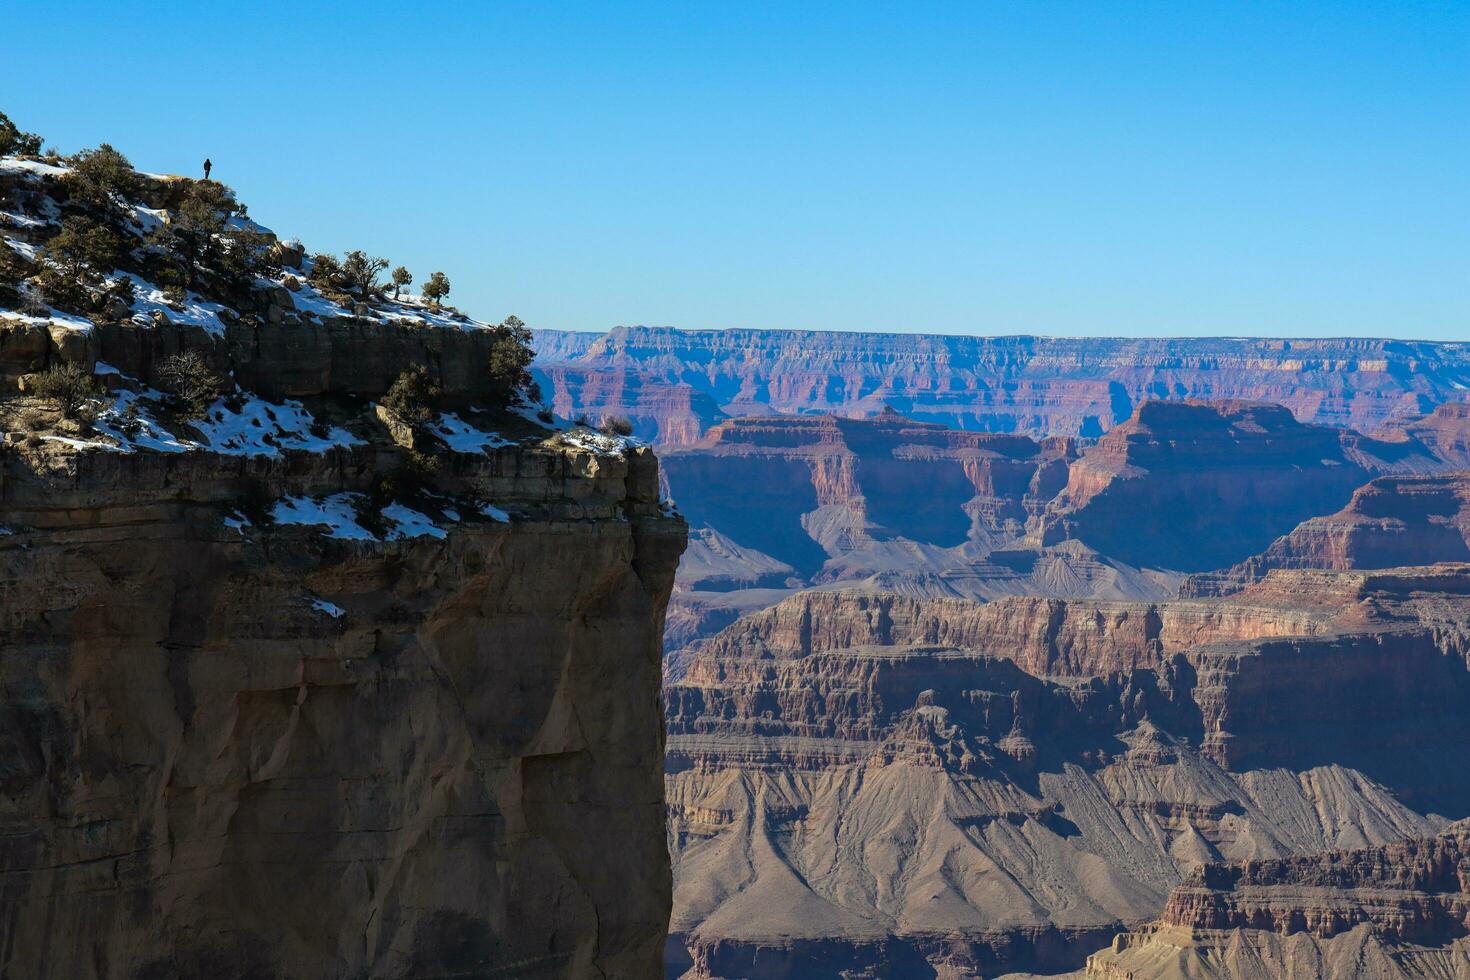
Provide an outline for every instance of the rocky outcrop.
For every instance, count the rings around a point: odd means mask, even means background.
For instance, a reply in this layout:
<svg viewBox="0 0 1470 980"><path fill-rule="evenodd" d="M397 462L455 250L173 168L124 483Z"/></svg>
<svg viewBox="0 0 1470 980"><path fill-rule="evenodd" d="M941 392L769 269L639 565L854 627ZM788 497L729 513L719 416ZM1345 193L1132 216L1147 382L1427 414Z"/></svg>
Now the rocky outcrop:
<svg viewBox="0 0 1470 980"><path fill-rule="evenodd" d="M1338 510L1371 475L1393 470L1431 470L1441 464L1416 444L1376 442L1343 430L1302 424L1279 405L1147 402L1126 423L1113 429L1071 466L1067 485L1043 520L1039 535L1043 544L1074 537L1105 554L1134 565L1200 572L1229 565L1261 550L1304 519Z"/></svg>
<svg viewBox="0 0 1470 980"><path fill-rule="evenodd" d="M652 977L660 974L671 896L663 817L660 636L687 525L660 502L658 466L650 449L578 426L564 432L515 391L490 385L485 360L495 328L427 304L372 297L345 307L287 273L231 294L170 296L139 279L131 299L90 319L52 309L0 313L0 683L0 976L145 978L370 977ZM64 166L0 159L0 178L24 182L21 204L52 218L66 188ZM188 349L206 405L171 397L155 385L161 360ZM412 365L429 373L411 421L372 402ZM77 404L34 396L37 369L63 363ZM132 201L120 234L162 219ZM139 178L159 208L179 179ZM6 229L0 249L32 252ZM302 263L299 246L270 245ZM502 407L471 410L493 393Z"/></svg>
<svg viewBox="0 0 1470 980"><path fill-rule="evenodd" d="M1284 404L1301 421L1370 431L1463 398L1470 379L1470 351L1463 345L1365 339L1111 338L968 337L770 330L682 330L669 327L620 327L601 335L543 331L537 337L541 378L561 413L622 414L633 418L641 436L666 444L687 445L729 416L830 412L851 417L874 416L886 405L911 418L960 429L1031 434L1097 436L1130 418L1139 404L1148 399L1243 400Z"/></svg>
<svg viewBox="0 0 1470 980"><path fill-rule="evenodd" d="M1227 593L1262 579L1271 569L1378 569L1424 562L1463 561L1470 557L1470 475L1458 472L1441 475L1380 477L1357 489L1346 506L1336 513L1308 519L1270 545L1266 550L1222 572L1192 576L1182 588L1183 594L1200 596Z"/></svg>
<svg viewBox="0 0 1470 980"><path fill-rule="evenodd" d="M1376 977L1463 976L1470 965L1470 836L1460 825L1441 835L1360 849L1230 865L1208 864L1196 869L1170 896L1159 921L1145 930L1117 936L1109 949L1089 957L1087 976L1149 978L1253 976L1263 978L1297 976Z"/></svg>
<svg viewBox="0 0 1470 980"><path fill-rule="evenodd" d="M515 521L444 521L438 533L391 541L340 540L300 525L230 525L245 487L264 487L268 495L341 493L365 485L374 470L360 455L255 462L202 454L10 453L0 482L3 713L0 717L6 886L0 900L5 972L20 976L428 976L476 974L654 976L661 953L668 898L658 770L662 737L655 709L662 616L683 538L681 523L659 515L653 459L638 454L622 462L520 447L458 464L461 477L486 484Z"/></svg>
<svg viewBox="0 0 1470 980"><path fill-rule="evenodd" d="M1470 566L1343 573L1279 572L1229 600L1140 603L1014 598L987 603L829 592L804 593L733 625L695 650L684 677L667 689L669 834L674 857L676 961L698 977L831 976L862 969L897 977L1076 968L1111 923L1142 924L1158 915L1168 894L1200 863L1277 858L1424 836L1470 805L1470 784L1432 748L1469 739Z"/></svg>

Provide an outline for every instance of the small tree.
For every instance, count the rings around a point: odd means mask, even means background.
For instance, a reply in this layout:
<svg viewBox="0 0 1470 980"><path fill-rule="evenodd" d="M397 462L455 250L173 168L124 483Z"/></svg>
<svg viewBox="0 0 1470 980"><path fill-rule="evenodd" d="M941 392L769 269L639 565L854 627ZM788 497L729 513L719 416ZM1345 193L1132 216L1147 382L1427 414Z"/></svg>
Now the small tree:
<svg viewBox="0 0 1470 980"><path fill-rule="evenodd" d="M215 398L225 385L224 379L212 371L203 357L196 350L189 350L165 359L160 365L157 373L161 384L173 397L185 418L203 418Z"/></svg>
<svg viewBox="0 0 1470 980"><path fill-rule="evenodd" d="M233 285L241 285L270 267L269 250L271 236L256 230L243 221L248 215L245 206L237 201L232 190L215 181L191 181L179 208L170 214L167 222L150 236L149 243L163 259L183 287L195 289L203 273L211 274Z"/></svg>
<svg viewBox="0 0 1470 980"><path fill-rule="evenodd" d="M98 389L94 374L77 364L68 363L52 367L37 378L33 386L36 395L55 404L66 419L76 418L79 409Z"/></svg>
<svg viewBox="0 0 1470 980"><path fill-rule="evenodd" d="M381 291L381 286L377 280L378 275L389 266L388 260L378 257L371 257L359 249L347 252L341 266L341 274L348 288L364 301Z"/></svg>
<svg viewBox="0 0 1470 980"><path fill-rule="evenodd" d="M442 299L450 293L451 285L447 276L441 272L433 272L423 288L423 296L428 299L434 307L438 307Z"/></svg>
<svg viewBox="0 0 1470 980"><path fill-rule="evenodd" d="M404 370L390 387L382 399L381 404L409 426L417 428L431 422L437 415L436 406L442 392L432 381L426 368L420 365L414 365Z"/></svg>
<svg viewBox="0 0 1470 980"><path fill-rule="evenodd" d="M40 135L21 131L4 113L0 111L0 155L35 155L40 153L44 141Z"/></svg>
<svg viewBox="0 0 1470 980"><path fill-rule="evenodd" d="M118 236L106 226L88 217L78 215L64 219L61 230L47 242L41 254L44 270L39 279L47 295L60 306L80 313L87 307L91 290L100 286L104 278L114 270L125 250Z"/></svg>
<svg viewBox="0 0 1470 980"><path fill-rule="evenodd" d="M76 197L84 203L115 217L120 217L123 205L137 194L138 178L129 160L109 144L105 143L94 149L80 151L72 159L73 172L68 180Z"/></svg>
<svg viewBox="0 0 1470 980"><path fill-rule="evenodd" d="M501 324L493 328L487 367L496 397L504 404L510 403L518 392L528 387L532 381L528 368L535 356L531 344L531 331L518 317L511 315Z"/></svg>
<svg viewBox="0 0 1470 980"><path fill-rule="evenodd" d="M322 253L312 256L311 269L308 277L312 284L321 289L340 290L344 284L344 278L341 263L331 254Z"/></svg>
<svg viewBox="0 0 1470 980"><path fill-rule="evenodd" d="M413 282L413 278L410 272L403 266L401 265L392 270L391 277L394 288L393 295L394 301L398 300L402 289Z"/></svg>
<svg viewBox="0 0 1470 980"><path fill-rule="evenodd" d="M626 417L611 415L603 417L600 430L604 435L628 437L632 435L634 430L633 423Z"/></svg>

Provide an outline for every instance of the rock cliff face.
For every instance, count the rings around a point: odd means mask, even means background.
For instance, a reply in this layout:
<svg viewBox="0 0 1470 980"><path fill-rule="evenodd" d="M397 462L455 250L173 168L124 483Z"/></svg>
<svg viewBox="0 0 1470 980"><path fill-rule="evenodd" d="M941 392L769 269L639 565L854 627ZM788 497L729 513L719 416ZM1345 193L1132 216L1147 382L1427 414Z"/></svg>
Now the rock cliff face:
<svg viewBox="0 0 1470 980"><path fill-rule="evenodd" d="M620 327L601 335L543 331L537 336L541 379L560 413L622 414L635 420L640 435L663 444L689 444L726 417L775 413L832 413L857 417L875 415L887 404L908 417L961 429L1048 435L1096 436L1131 417L1139 403L1152 399L1243 400L1284 404L1300 421L1345 426L1368 432L1462 399L1470 378L1470 346L1374 340L1170 339L979 337Z"/></svg>
<svg viewBox="0 0 1470 980"><path fill-rule="evenodd" d="M536 423L534 405L475 410L493 392L483 370L494 328L448 311L381 298L344 309L286 271L233 306L192 294L170 299L144 282L127 304L88 319L51 310L0 310L0 428L0 975L20 977L658 977L670 904L661 766L660 635L686 525L660 504L658 466L649 449L587 431ZM196 415L185 415L158 386L162 359L183 348L234 381ZM373 402L409 366L423 367L444 394L414 425ZM28 161L0 161L42 224L65 168ZM86 383L73 418L33 392L42 368L69 367ZM0 248L34 255L26 240L6 237Z"/></svg>
<svg viewBox="0 0 1470 980"><path fill-rule="evenodd" d="M1438 836L1360 849L1233 865L1206 864L1195 871L1170 896L1159 921L1145 930L1118 935L1109 949L1089 957L1087 976L1169 980L1186 977L1371 976L1391 979L1433 976L1458 977L1470 970L1470 837L1462 823Z"/></svg>
<svg viewBox="0 0 1470 980"><path fill-rule="evenodd" d="M852 593L803 594L732 626L699 648L682 679L667 690L670 839L674 855L676 962L698 977L835 976L854 970L885 976L970 975L1076 967L1110 930L1154 918L1168 894L1200 862L1277 858L1424 836L1470 805L1470 782L1415 746L1461 744L1470 734L1470 565L1374 572L1278 572L1231 599L1145 603L1009 598L987 604Z"/></svg>
<svg viewBox="0 0 1470 980"><path fill-rule="evenodd" d="M1464 471L1441 475L1380 477L1359 488L1345 507L1336 513L1308 519L1258 554L1222 572L1192 576L1183 588L1187 595L1207 595L1232 591L1259 579L1275 568L1376 569L1422 562L1463 561L1470 557L1470 480Z"/></svg>

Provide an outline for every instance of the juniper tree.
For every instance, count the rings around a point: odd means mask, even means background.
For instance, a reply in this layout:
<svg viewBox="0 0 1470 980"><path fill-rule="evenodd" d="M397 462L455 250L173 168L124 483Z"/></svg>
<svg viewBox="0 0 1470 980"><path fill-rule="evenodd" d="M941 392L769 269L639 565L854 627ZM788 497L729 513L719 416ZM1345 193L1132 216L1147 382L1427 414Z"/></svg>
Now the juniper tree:
<svg viewBox="0 0 1470 980"><path fill-rule="evenodd" d="M380 291L381 287L377 280L378 275L389 266L388 260L378 257L371 257L361 250L354 250L346 253L341 266L341 274L349 289L356 293L359 299L365 300Z"/></svg>
<svg viewBox="0 0 1470 980"><path fill-rule="evenodd" d="M138 178L129 160L109 144L104 143L94 149L84 150L76 154L71 160L73 171L67 180L74 194L81 202L114 218L121 217L123 205L137 194Z"/></svg>
<svg viewBox="0 0 1470 980"><path fill-rule="evenodd" d="M426 368L420 365L414 365L404 370L390 387L382 399L381 404L406 424L415 428L426 424L434 419L437 413L436 406L442 392L432 381Z"/></svg>
<svg viewBox="0 0 1470 980"><path fill-rule="evenodd" d="M0 155L36 155L42 150L43 139L40 135L22 131L2 112L0 112Z"/></svg>
<svg viewBox="0 0 1470 980"><path fill-rule="evenodd" d="M495 396L504 404L510 403L518 392L528 387L532 383L528 368L534 358L530 330L518 317L511 315L501 324L492 328L492 338L488 357L487 370L493 385Z"/></svg>
<svg viewBox="0 0 1470 980"><path fill-rule="evenodd" d="M443 272L433 272L423 288L423 296L429 300L433 306L438 307L442 299L450 293L451 287L448 277Z"/></svg>
<svg viewBox="0 0 1470 980"><path fill-rule="evenodd" d="M399 298L401 290L412 283L413 279L411 272L401 265L392 270L391 277L394 287L393 297L395 301Z"/></svg>

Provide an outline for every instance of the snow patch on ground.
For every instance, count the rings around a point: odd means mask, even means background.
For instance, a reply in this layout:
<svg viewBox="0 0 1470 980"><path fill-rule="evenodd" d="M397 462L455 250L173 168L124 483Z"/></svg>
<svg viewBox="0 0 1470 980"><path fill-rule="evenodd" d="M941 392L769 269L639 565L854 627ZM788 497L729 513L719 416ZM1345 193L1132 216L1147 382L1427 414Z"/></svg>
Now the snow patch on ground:
<svg viewBox="0 0 1470 980"><path fill-rule="evenodd" d="M427 427L428 431L442 439L454 452L469 454L481 453L485 450L513 444L509 441L496 433L483 431L475 428L454 413L443 413L435 423Z"/></svg>
<svg viewBox="0 0 1470 980"><path fill-rule="evenodd" d="M134 323L145 327L153 325L153 313L162 313L172 324L198 326L213 336L224 336L225 324L219 317L219 313L229 309L225 305L205 300L192 292L187 293L183 301L177 305L173 305L161 289L132 273L118 272L115 278L123 278L132 282L135 288L135 298L132 306Z"/></svg>
<svg viewBox="0 0 1470 980"><path fill-rule="evenodd" d="M510 523L510 515L504 510L489 504L483 504L479 509L480 514L499 522L506 523Z"/></svg>
<svg viewBox="0 0 1470 980"><path fill-rule="evenodd" d="M338 606L328 601L321 599L314 599L311 604L312 608L316 610L324 613L334 619L339 619L345 615L345 611Z"/></svg>
<svg viewBox="0 0 1470 980"><path fill-rule="evenodd" d="M597 455L624 456L629 449L643 445L641 441L632 437L606 435L586 428L579 428L562 434L564 444L590 451Z"/></svg>
<svg viewBox="0 0 1470 980"><path fill-rule="evenodd" d="M343 492L316 499L303 496L287 496L276 503L272 513L273 520L279 524L320 525L328 527L327 537L368 541L376 540L372 534L357 523L354 504L362 495L354 493Z"/></svg>
<svg viewBox="0 0 1470 980"><path fill-rule="evenodd" d="M93 425L96 431L117 441L117 445L111 448L124 453L132 453L142 449L168 453L182 453L200 448L198 443L179 438L162 427L148 410L147 402L160 400L163 396L157 392L137 393L125 390L119 392L115 403L98 414Z"/></svg>
<svg viewBox="0 0 1470 980"><path fill-rule="evenodd" d="M391 540L428 536L442 539L447 537L447 532L434 524L427 515L398 503L394 503L383 508L382 514L397 526L386 536Z"/></svg>
<svg viewBox="0 0 1470 980"><path fill-rule="evenodd" d="M236 510L226 517L223 522L225 526L235 530L243 535L245 527L252 525L249 520L241 511Z"/></svg>
<svg viewBox="0 0 1470 980"><path fill-rule="evenodd" d="M237 397L217 399L207 411L205 418L192 423L201 434L205 446L211 451L227 455L280 457L282 449L321 453L333 448L362 445L365 441L340 428L333 427L323 436L312 434L315 418L298 402L272 403L251 395L239 404ZM231 403L239 405L235 411L230 408Z"/></svg>
<svg viewBox="0 0 1470 980"><path fill-rule="evenodd" d="M59 328L87 333L91 332L94 327L92 321L51 308L48 316L33 316L16 311L0 311L0 317L11 320L18 320L25 324Z"/></svg>
<svg viewBox="0 0 1470 980"><path fill-rule="evenodd" d="M23 172L43 176L60 176L71 172L71 167L59 166L38 161L13 158L0 158L0 173L16 173Z"/></svg>

